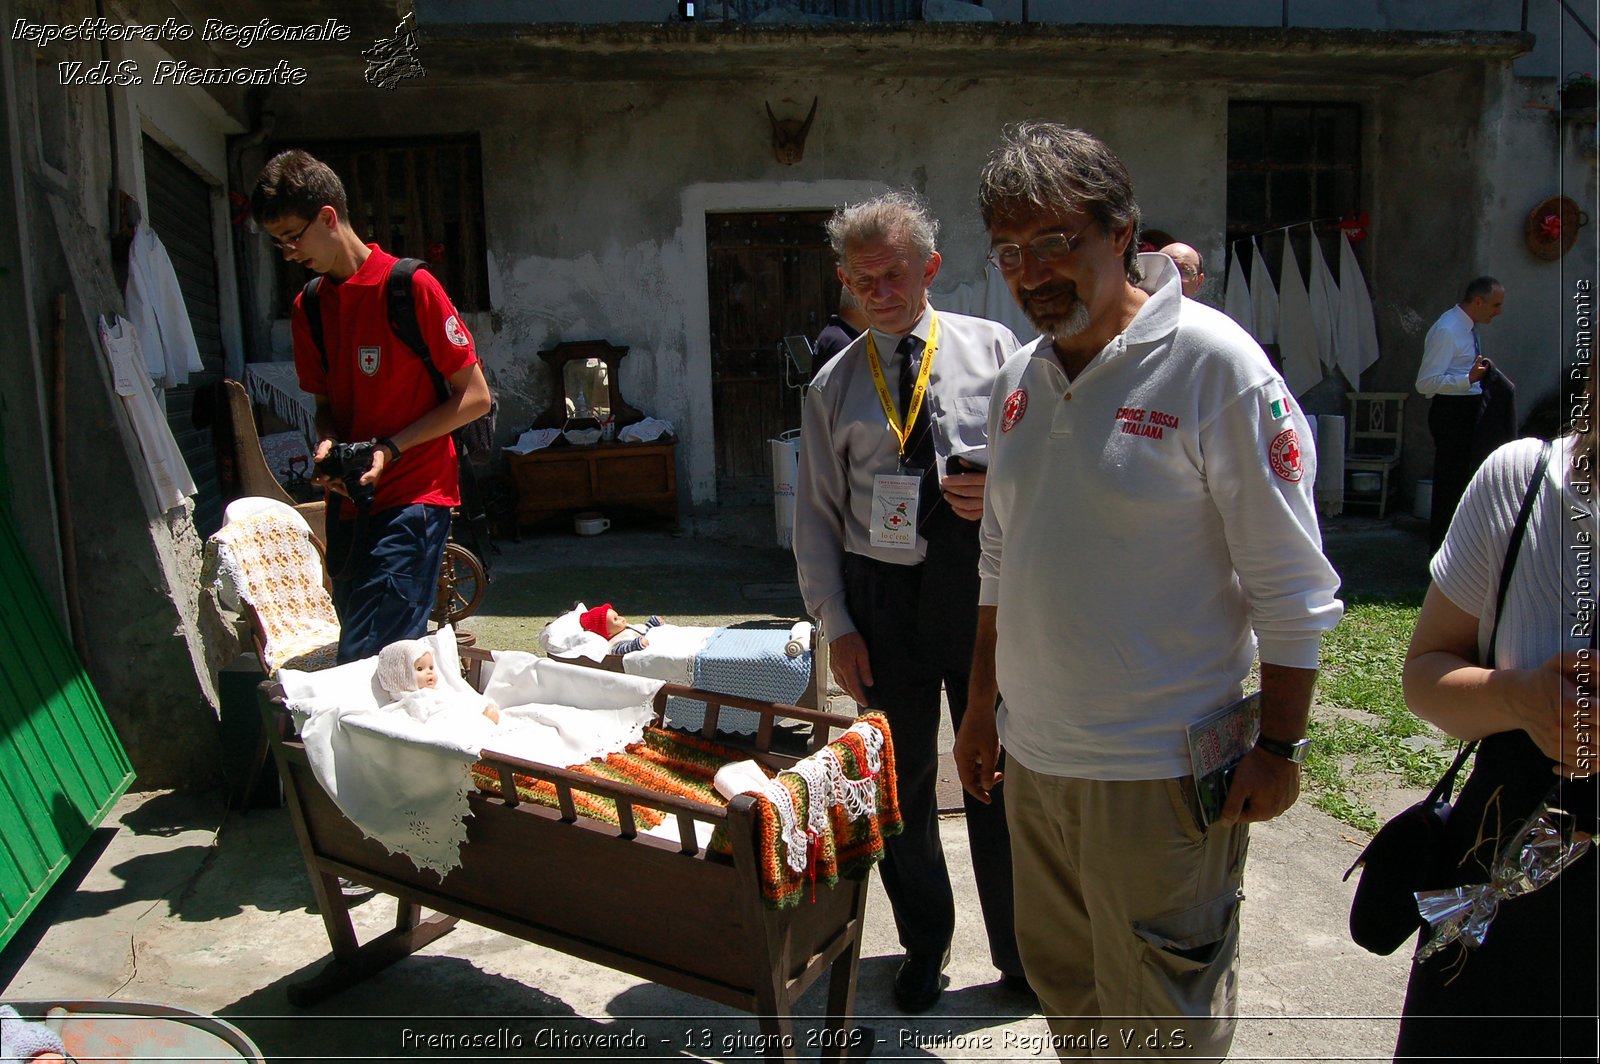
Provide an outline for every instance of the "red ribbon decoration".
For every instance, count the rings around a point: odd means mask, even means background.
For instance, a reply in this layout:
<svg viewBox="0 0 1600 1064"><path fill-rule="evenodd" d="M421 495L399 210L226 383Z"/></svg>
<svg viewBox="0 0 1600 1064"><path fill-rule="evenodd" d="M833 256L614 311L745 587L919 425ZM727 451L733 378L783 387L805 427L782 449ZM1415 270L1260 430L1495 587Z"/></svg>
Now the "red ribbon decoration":
<svg viewBox="0 0 1600 1064"><path fill-rule="evenodd" d="M1544 216L1539 222L1538 229L1541 235L1550 241L1560 241L1562 234L1562 220L1559 214L1551 213Z"/></svg>
<svg viewBox="0 0 1600 1064"><path fill-rule="evenodd" d="M816 901L816 873L818 854L820 847L820 836L814 832L808 832L808 852L807 863L811 897L811 901L814 905Z"/></svg>
<svg viewBox="0 0 1600 1064"><path fill-rule="evenodd" d="M1345 233L1352 244L1358 243L1366 238L1368 229L1370 225L1370 217L1367 212L1351 208L1337 225Z"/></svg>

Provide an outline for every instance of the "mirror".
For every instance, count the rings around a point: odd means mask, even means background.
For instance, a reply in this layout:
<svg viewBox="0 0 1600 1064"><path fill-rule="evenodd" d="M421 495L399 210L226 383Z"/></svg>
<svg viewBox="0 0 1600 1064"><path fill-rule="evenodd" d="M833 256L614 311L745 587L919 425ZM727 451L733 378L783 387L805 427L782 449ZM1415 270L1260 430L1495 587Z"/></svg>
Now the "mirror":
<svg viewBox="0 0 1600 1064"><path fill-rule="evenodd" d="M599 357L568 361L563 370L563 376L567 416L572 419L591 418L603 423L610 418L609 369Z"/></svg>
<svg viewBox="0 0 1600 1064"><path fill-rule="evenodd" d="M598 340L561 343L538 354L556 374L551 404L533 424L540 428L581 428L598 426L601 418L609 416L618 429L642 420L645 415L624 400L620 391L618 365L629 349Z"/></svg>

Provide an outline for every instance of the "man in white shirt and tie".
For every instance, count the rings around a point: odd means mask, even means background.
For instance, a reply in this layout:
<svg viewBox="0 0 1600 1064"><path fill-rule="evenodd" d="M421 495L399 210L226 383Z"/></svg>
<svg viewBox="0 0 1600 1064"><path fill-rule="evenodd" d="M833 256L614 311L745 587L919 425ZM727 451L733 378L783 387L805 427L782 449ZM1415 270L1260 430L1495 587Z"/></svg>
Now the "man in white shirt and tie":
<svg viewBox="0 0 1600 1064"><path fill-rule="evenodd" d="M1493 365L1482 354L1476 327L1492 322L1503 310L1506 289L1492 276L1480 276L1469 282L1459 303L1446 310L1427 333L1417 379L1417 391L1430 399L1429 426L1435 447L1429 547L1437 550L1476 466L1473 437L1483 403L1481 382Z"/></svg>
<svg viewBox="0 0 1600 1064"><path fill-rule="evenodd" d="M805 398L800 445L794 545L800 586L809 614L820 619L836 680L861 706L883 711L892 727L903 833L888 839L881 872L905 956L892 984L895 1003L905 1013L924 1013L940 1000L956 922L955 902L938 823L939 730L942 687L955 728L965 713L977 622L979 525L983 513L990 396L1000 364L1020 345L1000 323L933 309L926 294L942 262L936 249L937 223L919 197L892 191L837 211L827 225L842 283L856 299L871 326L818 371ZM1015 942L1009 838L1002 801L982 802L967 796L965 807L972 866L992 960L1007 990L1030 994Z"/></svg>

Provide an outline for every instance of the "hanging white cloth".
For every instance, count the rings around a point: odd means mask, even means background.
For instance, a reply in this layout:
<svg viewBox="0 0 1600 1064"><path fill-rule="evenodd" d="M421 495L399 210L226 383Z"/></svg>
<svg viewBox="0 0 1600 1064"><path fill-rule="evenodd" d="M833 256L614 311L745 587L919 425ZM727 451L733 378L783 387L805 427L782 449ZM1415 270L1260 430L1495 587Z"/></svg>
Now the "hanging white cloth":
<svg viewBox="0 0 1600 1064"><path fill-rule="evenodd" d="M1243 271L1241 249L1235 244L1226 278L1223 309L1226 314L1248 332L1254 330L1254 313L1251 293Z"/></svg>
<svg viewBox="0 0 1600 1064"><path fill-rule="evenodd" d="M186 497L193 496L197 489L153 390L137 333L132 324L119 316L111 324L102 316L98 322L101 345L110 366L116 393L121 397L154 487L158 505L162 513L182 504Z"/></svg>
<svg viewBox="0 0 1600 1064"><path fill-rule="evenodd" d="M1379 358L1379 349L1372 303L1351 242L1346 235L1341 241L1340 276L1338 311L1335 322L1335 346L1339 368L1352 388L1359 390L1361 373Z"/></svg>
<svg viewBox="0 0 1600 1064"><path fill-rule="evenodd" d="M1307 227L1310 243L1310 264L1307 285L1319 361L1325 372L1332 372L1336 365L1335 326L1339 291L1321 249L1320 241L1313 227Z"/></svg>
<svg viewBox="0 0 1600 1064"><path fill-rule="evenodd" d="M125 295L128 312L139 335L148 374L157 386L164 388L187 383L189 373L204 370L196 340L174 268L166 250L152 229L145 223L136 227L129 251L127 284Z"/></svg>
<svg viewBox="0 0 1600 1064"><path fill-rule="evenodd" d="M1314 498L1318 510L1324 517L1342 514L1343 502L1345 443L1345 418L1341 415L1324 415L1317 417L1312 433L1316 442L1317 474L1314 483Z"/></svg>
<svg viewBox="0 0 1600 1064"><path fill-rule="evenodd" d="M1277 292L1266 266L1258 243L1252 238L1251 300L1253 311L1251 331L1257 342L1264 345L1276 343L1278 339L1279 300Z"/></svg>
<svg viewBox="0 0 1600 1064"><path fill-rule="evenodd" d="M1278 292L1279 306L1278 337L1280 359L1286 383L1296 397L1302 396L1322 380L1324 375L1319 361L1309 299L1289 236L1286 231Z"/></svg>

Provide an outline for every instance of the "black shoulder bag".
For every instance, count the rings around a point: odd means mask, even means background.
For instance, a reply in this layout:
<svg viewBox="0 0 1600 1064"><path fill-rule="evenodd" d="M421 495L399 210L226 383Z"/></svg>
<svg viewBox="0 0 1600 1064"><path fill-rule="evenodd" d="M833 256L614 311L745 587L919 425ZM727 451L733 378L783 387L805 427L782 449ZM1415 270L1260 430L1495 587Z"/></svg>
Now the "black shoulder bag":
<svg viewBox="0 0 1600 1064"><path fill-rule="evenodd" d="M1378 955L1390 955L1423 926L1414 893L1443 886L1448 859L1446 838L1456 779L1468 756L1478 747L1476 739L1463 745L1452 764L1425 799L1409 807L1384 824L1342 878L1347 879L1358 867L1363 868L1351 905L1349 927L1353 942ZM1508 543L1498 588L1494 620L1485 660L1493 667L1496 640L1504 604L1519 549L1550 458L1551 444L1544 444Z"/></svg>

